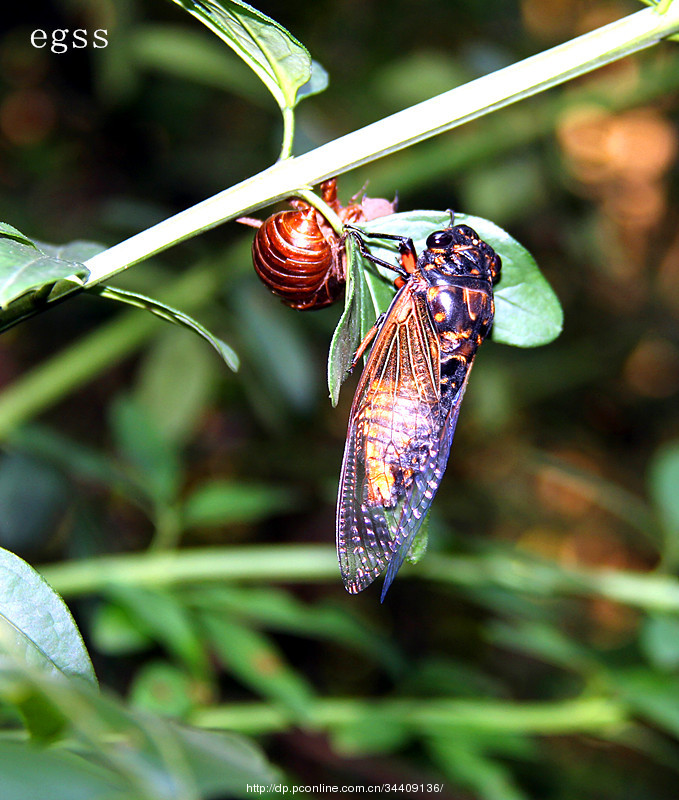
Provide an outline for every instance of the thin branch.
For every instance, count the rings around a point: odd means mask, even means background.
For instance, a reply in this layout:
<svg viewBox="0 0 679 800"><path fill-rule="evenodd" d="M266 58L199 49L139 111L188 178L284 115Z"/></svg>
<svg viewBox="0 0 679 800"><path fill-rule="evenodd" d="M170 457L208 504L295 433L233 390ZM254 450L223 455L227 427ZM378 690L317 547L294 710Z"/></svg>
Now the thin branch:
<svg viewBox="0 0 679 800"><path fill-rule="evenodd" d="M283 160L264 171L144 231L90 259L87 263L91 273L88 283L95 284L138 262L175 244L232 218L293 194L298 187L310 185L347 171L477 118L651 46L679 31L679 2L674 1L663 15L654 8L648 8L539 54L466 84L337 139L301 156Z"/></svg>
<svg viewBox="0 0 679 800"><path fill-rule="evenodd" d="M244 581L311 582L337 580L338 568L334 548L324 546L294 545L268 545L262 546L199 549L99 557L47 566L40 571L55 590L67 597L100 592L109 584L117 583L160 587L215 580L222 582ZM403 575L415 576L437 583L466 587L492 586L544 597L566 594L578 596L600 596L646 610L679 612L679 579L664 574L588 569L566 569L555 563L528 558L519 554L490 553L482 556L436 556L404 569Z"/></svg>
<svg viewBox="0 0 679 800"><path fill-rule="evenodd" d="M437 698L430 700L421 698L388 700L367 703L365 699L347 698L318 699L309 709L310 724L320 728L327 728L362 725L368 713L375 719L384 718L416 731L444 730L449 731L477 731L526 734L559 735L585 732L607 734L629 721L630 712L620 700L601 696L588 696L565 701L536 703L518 703L500 700L464 700ZM201 727L232 730L251 735L284 731L294 727L295 723L284 710L262 703L243 703L206 708L193 713L191 723Z"/></svg>

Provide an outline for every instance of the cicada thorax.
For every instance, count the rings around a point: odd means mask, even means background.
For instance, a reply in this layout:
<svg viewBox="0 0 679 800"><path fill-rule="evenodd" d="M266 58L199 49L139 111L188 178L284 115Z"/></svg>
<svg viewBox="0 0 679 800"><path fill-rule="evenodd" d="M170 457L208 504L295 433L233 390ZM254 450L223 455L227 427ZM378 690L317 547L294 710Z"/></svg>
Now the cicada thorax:
<svg viewBox="0 0 679 800"><path fill-rule="evenodd" d="M342 296L346 280L345 252L340 237L321 213L304 200L294 198L289 201L293 208L273 215L263 222L246 218L239 221L259 227L253 241L252 254L255 271L265 285L287 305L298 310L320 309L331 304ZM344 223L355 223L387 214L394 210L394 204L375 198L363 198L359 203L355 198L344 208L338 200L336 178L321 183L321 197Z"/></svg>

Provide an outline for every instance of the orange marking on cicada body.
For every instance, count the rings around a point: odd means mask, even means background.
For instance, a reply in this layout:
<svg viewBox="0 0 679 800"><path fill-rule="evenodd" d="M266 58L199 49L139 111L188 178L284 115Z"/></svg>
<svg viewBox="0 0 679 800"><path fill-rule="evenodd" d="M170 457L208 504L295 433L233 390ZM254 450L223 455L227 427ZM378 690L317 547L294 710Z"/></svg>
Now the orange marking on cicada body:
<svg viewBox="0 0 679 800"><path fill-rule="evenodd" d="M415 253L410 251L401 254L401 264L407 273L411 274L415 272L417 268L417 259Z"/></svg>

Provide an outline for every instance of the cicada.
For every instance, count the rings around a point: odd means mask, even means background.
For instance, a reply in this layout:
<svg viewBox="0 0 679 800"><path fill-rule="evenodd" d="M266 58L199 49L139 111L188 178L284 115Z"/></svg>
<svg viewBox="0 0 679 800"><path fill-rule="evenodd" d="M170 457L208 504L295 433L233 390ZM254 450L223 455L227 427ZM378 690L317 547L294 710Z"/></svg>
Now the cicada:
<svg viewBox="0 0 679 800"><path fill-rule="evenodd" d="M354 366L372 342L369 358L360 379L351 409L338 495L336 535L338 556L344 585L351 594L361 591L386 569L382 600L410 549L438 489L446 467L464 393L477 350L491 329L494 313L493 286L500 278L501 258L467 225L455 225L452 213L449 227L431 233L419 258L411 238L377 233L364 234L348 226L346 234L355 237L363 257L397 272L397 292L386 313L375 324L355 353ZM390 264L372 255L363 237L397 240L401 264Z"/></svg>

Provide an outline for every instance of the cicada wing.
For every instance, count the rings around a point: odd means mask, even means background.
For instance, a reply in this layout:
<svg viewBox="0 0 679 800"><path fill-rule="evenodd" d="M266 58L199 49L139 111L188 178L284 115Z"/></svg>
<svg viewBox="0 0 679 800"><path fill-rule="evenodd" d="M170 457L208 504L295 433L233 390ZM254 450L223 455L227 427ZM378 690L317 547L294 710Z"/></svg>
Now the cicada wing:
<svg viewBox="0 0 679 800"><path fill-rule="evenodd" d="M348 591L354 593L363 590L398 556L406 539L416 534L440 480L436 475L442 428L446 423L441 414L438 339L425 304L407 284L397 295L388 312L374 344L353 402L338 496L337 547L342 577Z"/></svg>
<svg viewBox="0 0 679 800"><path fill-rule="evenodd" d="M414 476L412 491L401 506L399 518L393 523L398 533L394 541L399 543L390 561L386 572L381 595L382 602L386 594L404 561L419 531L439 487L446 468L471 365L471 363L464 381L454 397L448 412L443 405L439 406L442 420L437 441L432 446L428 457L421 471Z"/></svg>
<svg viewBox="0 0 679 800"><path fill-rule="evenodd" d="M380 509L368 509L359 500L365 481L365 471L356 456L357 440L351 432L347 441L338 502L337 535L337 549L343 581L347 590L351 593L357 593L366 587L383 571L392 554L388 527L382 511L380 519Z"/></svg>

